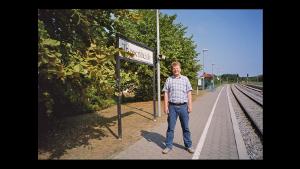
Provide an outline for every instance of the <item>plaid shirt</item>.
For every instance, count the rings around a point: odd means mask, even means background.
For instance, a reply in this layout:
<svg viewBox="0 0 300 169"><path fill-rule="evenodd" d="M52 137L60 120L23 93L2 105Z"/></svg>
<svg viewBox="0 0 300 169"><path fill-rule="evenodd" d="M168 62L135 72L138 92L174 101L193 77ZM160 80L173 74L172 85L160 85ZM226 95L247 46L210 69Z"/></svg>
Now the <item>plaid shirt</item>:
<svg viewBox="0 0 300 169"><path fill-rule="evenodd" d="M164 86L163 91L168 92L169 100L170 102L177 103L181 103L188 102L188 91L189 91L193 90L190 83L189 79L185 76L181 75L177 78L176 79L174 75L169 77L168 77L166 81Z"/></svg>

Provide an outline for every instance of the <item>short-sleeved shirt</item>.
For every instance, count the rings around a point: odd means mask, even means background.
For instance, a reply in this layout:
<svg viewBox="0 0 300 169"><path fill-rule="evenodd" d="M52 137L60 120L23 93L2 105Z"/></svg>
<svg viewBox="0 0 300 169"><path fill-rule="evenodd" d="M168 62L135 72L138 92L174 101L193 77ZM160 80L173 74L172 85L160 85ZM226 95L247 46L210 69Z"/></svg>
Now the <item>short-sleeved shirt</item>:
<svg viewBox="0 0 300 169"><path fill-rule="evenodd" d="M168 77L164 85L163 91L168 92L169 100L169 102L176 103L181 103L188 102L188 92L193 90L190 83L189 79L185 76L181 75L177 78L173 75L173 76Z"/></svg>

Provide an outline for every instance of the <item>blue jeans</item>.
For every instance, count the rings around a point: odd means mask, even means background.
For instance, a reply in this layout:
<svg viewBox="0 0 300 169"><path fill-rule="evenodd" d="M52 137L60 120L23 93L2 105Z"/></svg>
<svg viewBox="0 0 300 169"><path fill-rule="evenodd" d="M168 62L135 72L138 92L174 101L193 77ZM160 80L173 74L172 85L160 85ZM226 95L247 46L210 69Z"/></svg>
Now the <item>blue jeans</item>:
<svg viewBox="0 0 300 169"><path fill-rule="evenodd" d="M183 132L183 137L184 145L186 148L190 148L192 145L191 136L189 128L189 116L187 104L183 105L173 105L169 104L168 124L168 127L166 135L166 147L172 149L173 144L174 132L175 127L178 115L180 120L182 130Z"/></svg>

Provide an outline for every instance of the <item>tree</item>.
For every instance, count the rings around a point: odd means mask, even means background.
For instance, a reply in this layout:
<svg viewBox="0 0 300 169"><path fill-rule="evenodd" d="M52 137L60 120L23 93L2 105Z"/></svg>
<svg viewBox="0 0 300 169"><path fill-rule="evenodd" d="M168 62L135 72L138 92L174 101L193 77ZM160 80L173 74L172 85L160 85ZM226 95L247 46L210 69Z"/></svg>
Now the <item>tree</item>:
<svg viewBox="0 0 300 169"><path fill-rule="evenodd" d="M160 62L161 77L161 81L163 82L172 74L170 66L173 61L180 61L182 68L182 74L186 75L190 80L193 86L195 86L197 82L197 73L200 69L200 66L197 62L196 58L198 54L196 51L196 47L195 42L191 39L194 37L185 37L187 27L185 27L181 24L175 24L176 15L170 16L162 14L160 16L160 46L161 50L160 52L167 56L165 60ZM123 27L121 33L130 38L143 43L152 48L156 50L156 10L136 10L135 13L142 19L137 22L129 20L124 20L122 24ZM144 65L136 65L136 63L128 63L126 62L121 65L127 73L132 75L133 72L137 72L137 81L138 87L134 89L136 96L143 100L147 100L153 98L152 89L152 83L153 71L151 67ZM161 88L163 87L164 83L161 84Z"/></svg>
<svg viewBox="0 0 300 169"><path fill-rule="evenodd" d="M44 117L70 115L87 112L108 106L109 101L111 104L115 91L115 71L114 73L115 62L114 57L117 52L124 51L115 47L115 39L114 35L117 30L114 28L121 25L122 20L135 20L137 17L128 10L84 10L74 9L72 10L38 10L38 80L39 102L39 116Z"/></svg>
<svg viewBox="0 0 300 169"><path fill-rule="evenodd" d="M65 10L40 10L38 12L38 67L39 117L55 117L83 113L101 109L113 104L116 95L115 72L115 61L114 57L116 53L125 51L115 47L116 33L121 33L127 37L145 44L156 51L156 15L155 10L83 10L79 9ZM186 75L190 80L192 84L196 83L197 75L196 73L200 70L200 66L197 61L196 43L191 39L194 37L186 37L186 27L179 23L174 23L176 19L176 15L171 16L160 14L160 29L161 53L167 56L166 60L161 62L161 79L163 83L171 73L170 64L176 60L182 63L182 74ZM134 93L139 100L148 100L153 97L152 88L153 69L151 66L124 61L121 61L121 84L122 90L128 89ZM127 52L129 57L133 55ZM161 88L165 85L161 82Z"/></svg>

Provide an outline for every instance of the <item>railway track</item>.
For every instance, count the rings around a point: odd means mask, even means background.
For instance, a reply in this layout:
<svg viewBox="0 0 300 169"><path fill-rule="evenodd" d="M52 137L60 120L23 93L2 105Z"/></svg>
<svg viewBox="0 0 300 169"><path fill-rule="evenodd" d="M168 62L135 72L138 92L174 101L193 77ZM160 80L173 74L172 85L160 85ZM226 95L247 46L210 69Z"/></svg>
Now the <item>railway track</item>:
<svg viewBox="0 0 300 169"><path fill-rule="evenodd" d="M261 90L263 90L263 86L256 85L252 84L248 84L245 86L251 87L255 89L263 91Z"/></svg>
<svg viewBox="0 0 300 169"><path fill-rule="evenodd" d="M233 95L236 100L248 119L255 130L255 131L261 140L262 142L263 140L263 108L262 99L262 97L260 102L258 97L254 98L255 97L253 93L252 96L248 90L248 92L244 89L243 89L239 86L235 85L231 85L230 87Z"/></svg>
<svg viewBox="0 0 300 169"><path fill-rule="evenodd" d="M238 84L246 88L261 94L263 94L263 88L259 86L250 85L240 84Z"/></svg>
<svg viewBox="0 0 300 169"><path fill-rule="evenodd" d="M252 100L256 103L260 105L261 106L263 106L263 94L261 93L259 93L255 90L250 89L246 86L235 84L235 87L246 96Z"/></svg>

